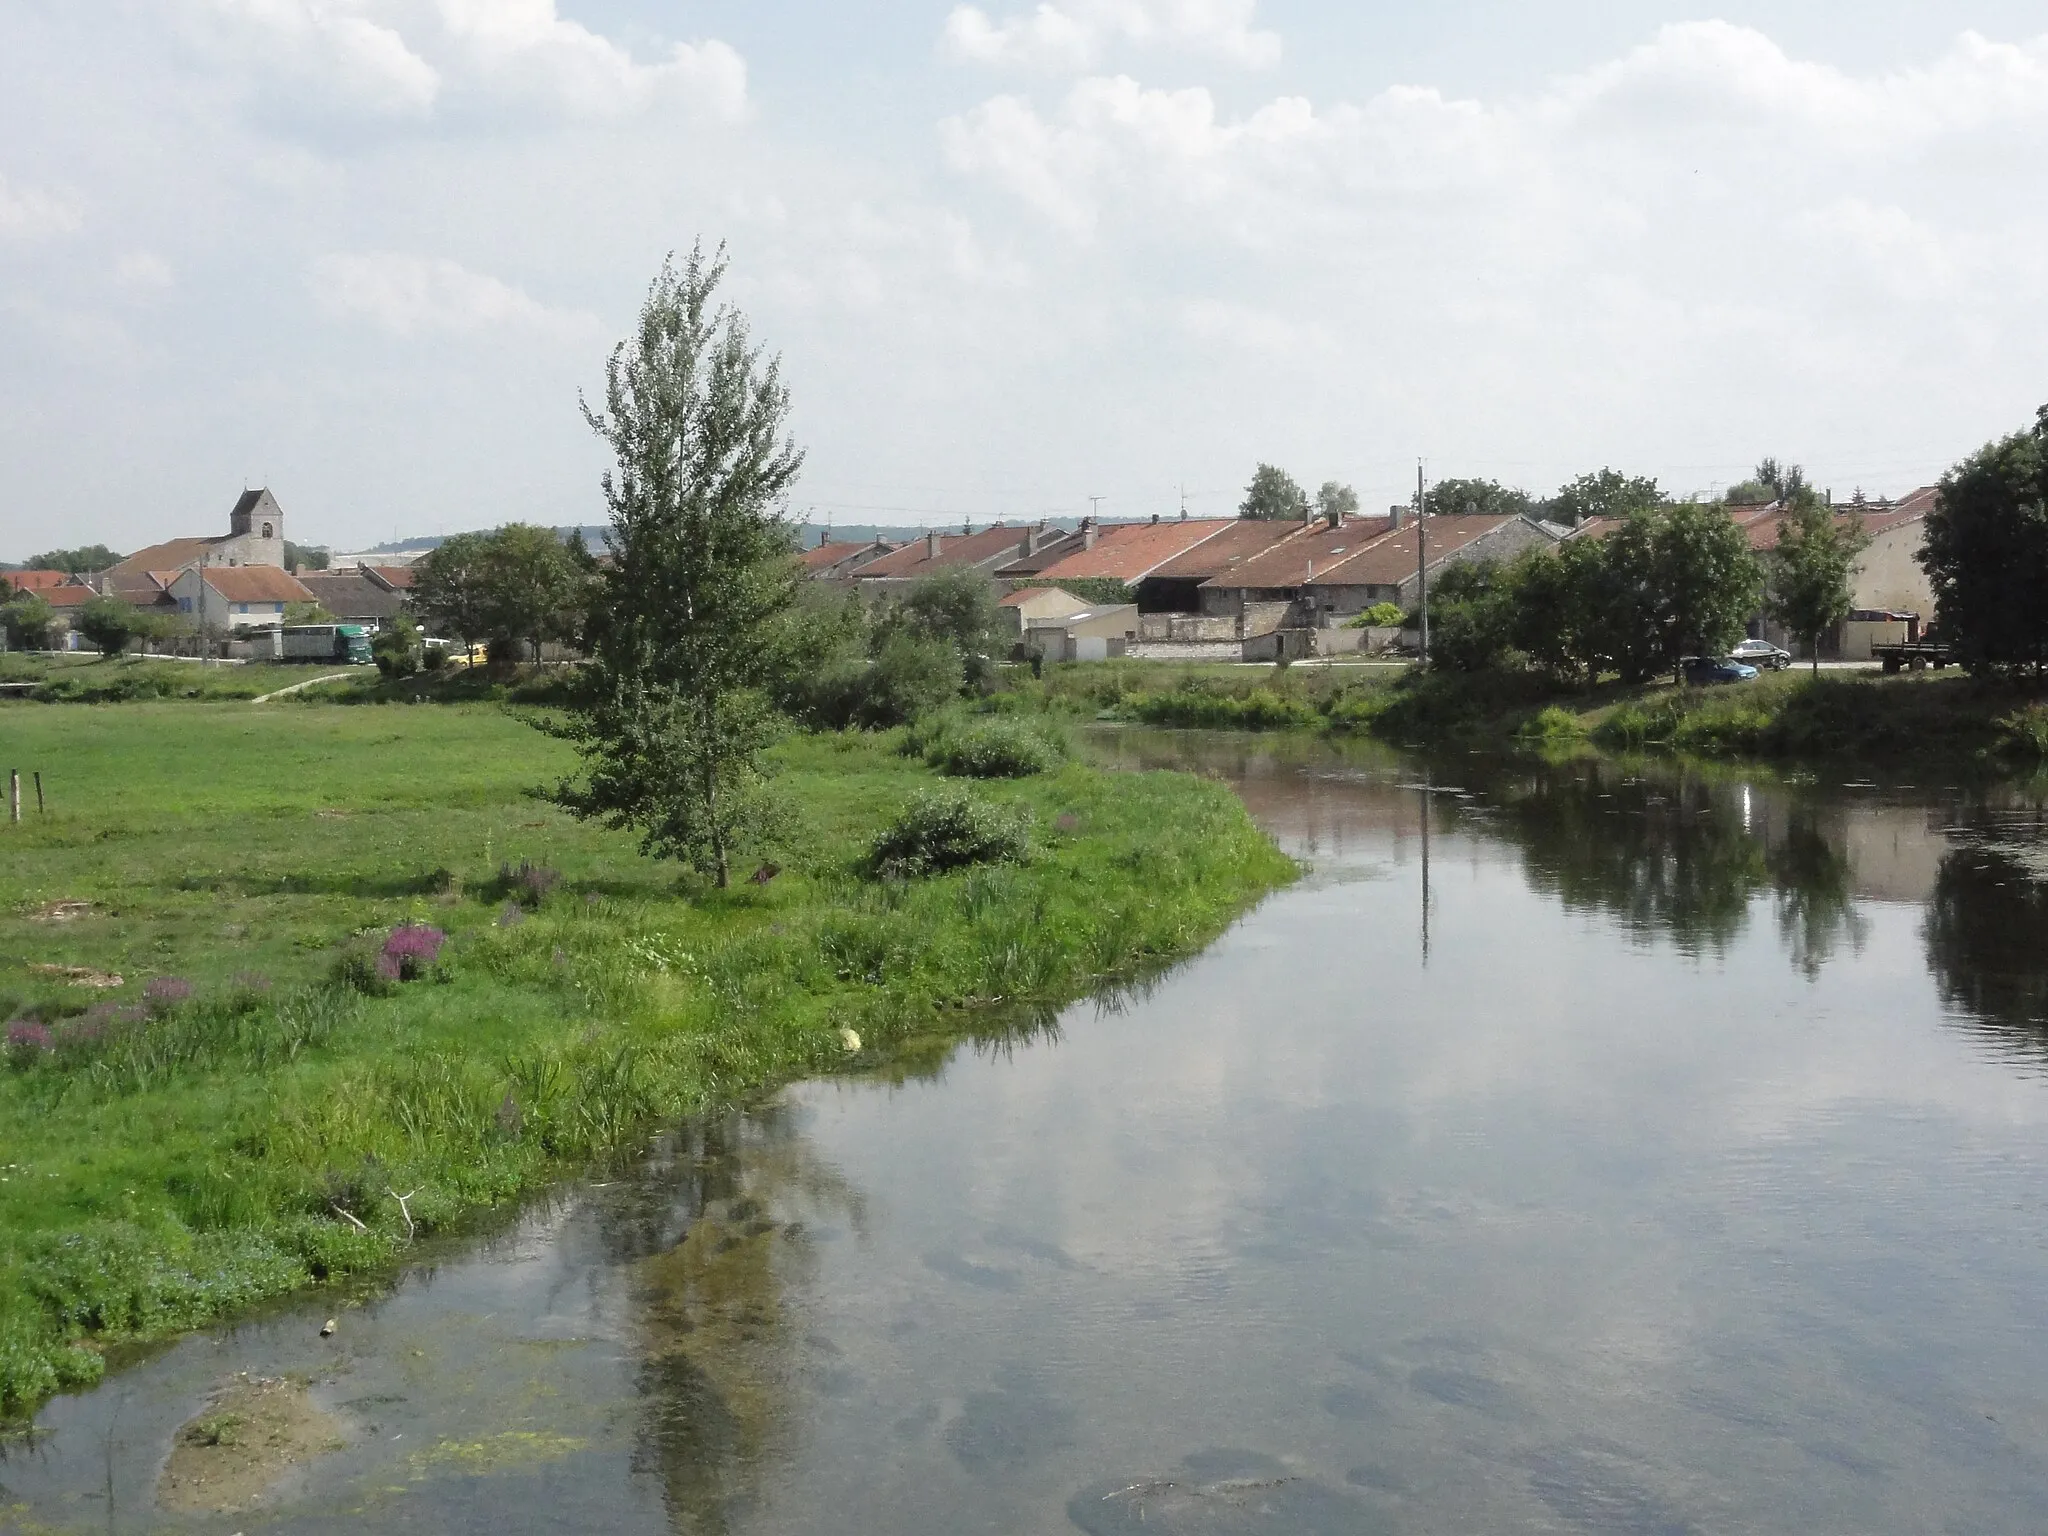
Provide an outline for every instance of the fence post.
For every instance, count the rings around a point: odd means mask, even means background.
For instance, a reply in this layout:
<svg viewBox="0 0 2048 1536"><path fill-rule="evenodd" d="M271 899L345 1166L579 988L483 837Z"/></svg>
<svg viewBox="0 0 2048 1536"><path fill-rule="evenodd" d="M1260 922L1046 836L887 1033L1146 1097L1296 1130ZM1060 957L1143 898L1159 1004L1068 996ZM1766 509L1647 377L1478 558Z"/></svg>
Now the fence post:
<svg viewBox="0 0 2048 1536"><path fill-rule="evenodd" d="M39 770L33 774L39 817L46 815L43 787Z"/></svg>
<svg viewBox="0 0 2048 1536"><path fill-rule="evenodd" d="M21 783L18 769L11 769L9 777L10 781L10 822L17 824L21 821Z"/></svg>

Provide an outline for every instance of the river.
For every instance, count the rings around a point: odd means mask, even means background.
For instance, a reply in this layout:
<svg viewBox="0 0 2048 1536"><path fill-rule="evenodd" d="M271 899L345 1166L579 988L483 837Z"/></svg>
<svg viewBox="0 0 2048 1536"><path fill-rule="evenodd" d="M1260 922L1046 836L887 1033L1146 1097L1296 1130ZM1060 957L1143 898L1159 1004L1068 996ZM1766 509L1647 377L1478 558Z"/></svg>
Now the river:
<svg viewBox="0 0 2048 1536"><path fill-rule="evenodd" d="M630 1173L568 1187L489 1240L448 1247L351 1305L323 1296L161 1349L43 1411L35 1438L0 1454L1 1527L87 1531L885 1533L895 1536L1438 1532L2040 1532L2048 1528L2048 813L2025 788L1824 772L1795 783L1729 769L1417 760L1308 742L1120 732L1096 748L1126 766L1177 764L1224 775L1310 874L1169 975L918 1073L798 1085L762 1111L663 1136ZM172 1442L222 1381L298 1373L339 1448L305 1458L259 1508L179 1515L155 1504Z"/></svg>

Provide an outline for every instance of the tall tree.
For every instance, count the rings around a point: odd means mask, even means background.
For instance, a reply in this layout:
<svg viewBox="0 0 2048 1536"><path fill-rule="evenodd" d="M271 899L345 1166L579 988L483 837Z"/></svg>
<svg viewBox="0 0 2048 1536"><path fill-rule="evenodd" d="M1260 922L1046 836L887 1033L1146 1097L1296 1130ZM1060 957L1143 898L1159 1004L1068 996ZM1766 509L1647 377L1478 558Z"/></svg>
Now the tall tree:
<svg viewBox="0 0 2048 1536"><path fill-rule="evenodd" d="M1328 520L1357 513L1360 506L1358 495L1352 487L1333 480L1328 480L1321 485L1316 496L1316 508L1319 515Z"/></svg>
<svg viewBox="0 0 2048 1536"><path fill-rule="evenodd" d="M1426 494L1426 511L1431 515L1450 515L1473 514L1495 516L1527 516L1535 510L1535 501L1526 491L1505 486L1491 479L1450 478L1428 487Z"/></svg>
<svg viewBox="0 0 2048 1536"><path fill-rule="evenodd" d="M1308 499L1302 487L1286 472L1269 463L1260 463L1256 470L1239 509L1241 517L1249 519L1278 520L1304 518L1308 508Z"/></svg>
<svg viewBox="0 0 2048 1536"><path fill-rule="evenodd" d="M487 576L488 533L474 532L448 538L413 566L413 603L432 629L471 648L492 638Z"/></svg>
<svg viewBox="0 0 2048 1536"><path fill-rule="evenodd" d="M2033 428L1992 443L1954 467L1940 482L1938 501L1928 516L1921 560L1934 589L1938 627L1960 660L1974 669L1995 672L2026 666L2038 671L2048 659L2048 406L2043 406Z"/></svg>
<svg viewBox="0 0 2048 1536"><path fill-rule="evenodd" d="M1600 649L1626 682L1641 682L1663 671L1674 671L1685 656L1717 653L1733 643L1756 610L1762 587L1761 571L1743 530L1714 508L1695 503L1684 503L1632 516L1601 543L1606 572L1604 637Z"/></svg>
<svg viewBox="0 0 2048 1536"><path fill-rule="evenodd" d="M24 650L43 649L47 643L50 631L56 624L56 610L38 594L19 593L0 605L0 630L10 648ZM0 578L0 592L5 592L4 578Z"/></svg>
<svg viewBox="0 0 2048 1536"><path fill-rule="evenodd" d="M1579 476L1562 487L1550 504L1549 513L1559 521L1574 525L1593 517L1623 518L1635 512L1655 508L1665 500L1657 481L1651 477L1629 476L1604 466L1600 471Z"/></svg>
<svg viewBox="0 0 2048 1536"><path fill-rule="evenodd" d="M1789 632L1808 644L1817 674L1819 638L1842 622L1851 612L1856 561L1869 540L1861 529L1841 522L1810 488L1803 488L1794 496L1791 512L1780 525L1778 546L1765 561L1767 609Z"/></svg>
<svg viewBox="0 0 2048 1536"><path fill-rule="evenodd" d="M605 408L585 416L616 457L602 485L611 514L610 563L600 575L590 628L591 659L572 712L554 728L576 744L584 760L583 778L560 785L555 797L576 815L639 831L645 852L684 861L728 886L733 853L773 822L760 755L772 740L779 720L765 693L784 615L795 599L797 580L784 504L804 458L785 433L790 404L777 358L764 358L740 313L713 300L727 267L723 247L707 261L699 245L679 267L671 259L652 284L634 337L616 347L608 363Z"/></svg>
<svg viewBox="0 0 2048 1536"><path fill-rule="evenodd" d="M122 557L104 545L95 544L72 549L53 550L31 557L22 568L62 571L73 575L99 572L118 564Z"/></svg>

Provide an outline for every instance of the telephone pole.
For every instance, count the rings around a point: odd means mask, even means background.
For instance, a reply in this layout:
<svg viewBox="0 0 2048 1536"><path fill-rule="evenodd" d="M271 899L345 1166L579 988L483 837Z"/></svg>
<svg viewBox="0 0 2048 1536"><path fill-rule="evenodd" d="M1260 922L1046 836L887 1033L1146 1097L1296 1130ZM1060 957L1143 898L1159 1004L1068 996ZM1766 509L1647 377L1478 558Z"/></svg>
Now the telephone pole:
<svg viewBox="0 0 2048 1536"><path fill-rule="evenodd" d="M1426 568L1425 485L1422 461L1418 460L1417 488L1415 506L1415 522L1418 552L1418 584L1420 609L1419 660L1426 665L1429 658L1429 638L1428 593Z"/></svg>

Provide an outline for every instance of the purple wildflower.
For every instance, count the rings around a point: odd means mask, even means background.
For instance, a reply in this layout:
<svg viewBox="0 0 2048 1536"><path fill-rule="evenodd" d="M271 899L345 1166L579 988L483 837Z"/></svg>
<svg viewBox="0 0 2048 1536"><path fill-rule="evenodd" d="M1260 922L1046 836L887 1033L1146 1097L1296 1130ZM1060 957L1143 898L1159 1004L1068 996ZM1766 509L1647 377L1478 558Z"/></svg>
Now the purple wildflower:
<svg viewBox="0 0 2048 1536"><path fill-rule="evenodd" d="M445 932L431 926L407 924L394 929L386 940L377 965L379 975L386 980L399 981L417 979L434 964L446 940Z"/></svg>
<svg viewBox="0 0 2048 1536"><path fill-rule="evenodd" d="M508 902L502 910L497 920L498 927L515 927L525 920L525 912L517 902Z"/></svg>
<svg viewBox="0 0 2048 1536"><path fill-rule="evenodd" d="M36 1019L22 1018L10 1022L6 1031L6 1043L10 1051L26 1055L47 1051L52 1048L53 1040L49 1027Z"/></svg>
<svg viewBox="0 0 2048 1536"><path fill-rule="evenodd" d="M248 994L267 994L273 985L269 977L259 972L240 972L231 979L230 985L236 991Z"/></svg>
<svg viewBox="0 0 2048 1536"><path fill-rule="evenodd" d="M153 1013L167 1012L190 999L194 992L193 984L188 980L173 976L159 976L150 980L143 989L143 1004Z"/></svg>

